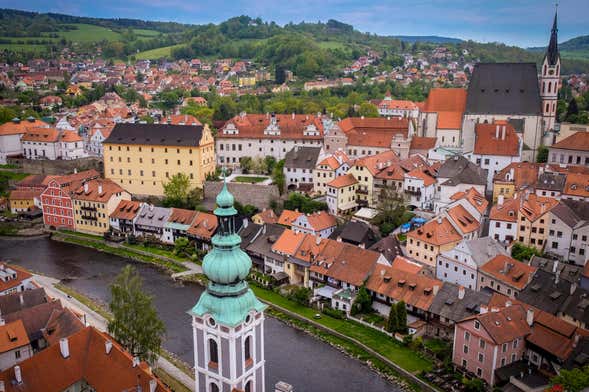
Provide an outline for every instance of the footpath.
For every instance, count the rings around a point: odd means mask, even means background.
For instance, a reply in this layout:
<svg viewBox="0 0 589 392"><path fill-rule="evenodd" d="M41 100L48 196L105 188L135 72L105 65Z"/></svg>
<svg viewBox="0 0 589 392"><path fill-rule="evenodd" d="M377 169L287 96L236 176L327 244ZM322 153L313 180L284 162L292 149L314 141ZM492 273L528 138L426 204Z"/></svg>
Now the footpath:
<svg viewBox="0 0 589 392"><path fill-rule="evenodd" d="M35 274L34 279L40 286L44 287L48 295L61 301L63 305L68 307L77 312L85 316L86 323L102 331L107 331L107 320L102 316L71 296L57 289L54 285L60 282L57 279ZM159 357L156 365L192 391L195 389L195 381L171 362L162 356Z"/></svg>

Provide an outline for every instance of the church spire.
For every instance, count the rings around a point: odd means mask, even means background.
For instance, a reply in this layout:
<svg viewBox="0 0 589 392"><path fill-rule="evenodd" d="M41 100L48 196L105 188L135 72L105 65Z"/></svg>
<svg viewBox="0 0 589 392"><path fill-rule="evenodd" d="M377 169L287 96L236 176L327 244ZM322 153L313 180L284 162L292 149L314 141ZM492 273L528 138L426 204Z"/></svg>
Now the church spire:
<svg viewBox="0 0 589 392"><path fill-rule="evenodd" d="M549 44L547 50L546 56L548 60L549 65L553 66L557 63L559 55L558 46L558 40L557 35L558 31L557 24L557 11L556 9L554 16L553 24Z"/></svg>

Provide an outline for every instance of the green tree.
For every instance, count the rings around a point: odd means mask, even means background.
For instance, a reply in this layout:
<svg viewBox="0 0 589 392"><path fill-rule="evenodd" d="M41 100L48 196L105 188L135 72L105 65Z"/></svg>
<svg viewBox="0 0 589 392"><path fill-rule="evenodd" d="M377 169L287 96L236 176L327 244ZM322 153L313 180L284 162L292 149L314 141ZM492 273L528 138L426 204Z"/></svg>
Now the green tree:
<svg viewBox="0 0 589 392"><path fill-rule="evenodd" d="M579 111L576 99L575 98L571 98L567 108L567 112L565 118L566 121L574 123L576 122Z"/></svg>
<svg viewBox="0 0 589 392"><path fill-rule="evenodd" d="M570 370L562 369L560 370L560 374L551 379L551 384L554 386L559 385L563 387L565 391L570 392L579 392L583 390L589 386L589 365L585 365L584 367L580 368L575 368Z"/></svg>
<svg viewBox="0 0 589 392"><path fill-rule="evenodd" d="M537 163L546 163L548 160L548 155L549 151L548 147L544 146L545 145L540 145L537 150L537 157L536 159Z"/></svg>
<svg viewBox="0 0 589 392"><path fill-rule="evenodd" d="M371 306L372 304L372 298L364 284L359 289L357 294L352 305L351 311L352 315L363 313L370 313L372 310Z"/></svg>
<svg viewBox="0 0 589 392"><path fill-rule="evenodd" d="M180 237L175 240L174 247L174 254L179 255L188 253L190 241L185 237Z"/></svg>
<svg viewBox="0 0 589 392"><path fill-rule="evenodd" d="M386 330L391 333L393 333L397 332L398 328L398 326L397 321L398 323L397 314L397 308L395 304L390 305L390 309L386 325Z"/></svg>
<svg viewBox="0 0 589 392"><path fill-rule="evenodd" d="M515 259L521 261L528 261L533 255L539 256L542 254L534 247L526 246L518 242L517 242L512 245L511 256Z"/></svg>
<svg viewBox="0 0 589 392"><path fill-rule="evenodd" d="M187 200L190 189L190 180L187 174L183 173L178 173L173 175L168 182L163 184L164 192L164 204L168 207L173 207L182 208L185 204Z"/></svg>
<svg viewBox="0 0 589 392"><path fill-rule="evenodd" d="M366 117L379 117L378 108L373 104L366 102L365 102L360 105L359 112L360 115Z"/></svg>
<svg viewBox="0 0 589 392"><path fill-rule="evenodd" d="M247 174L252 170L253 166L253 161L251 157L247 156L246 157L242 157L239 159L240 165L241 168L244 174Z"/></svg>
<svg viewBox="0 0 589 392"><path fill-rule="evenodd" d="M462 381L463 384L466 392L481 392L485 391L484 381L481 379L476 378L472 379L463 378Z"/></svg>
<svg viewBox="0 0 589 392"><path fill-rule="evenodd" d="M132 265L126 265L110 286L111 300L109 307L113 317L108 324L108 332L131 354L151 363L155 362L160 352L162 340L165 330L165 326L158 316L151 297L143 292L142 281Z"/></svg>
<svg viewBox="0 0 589 392"><path fill-rule="evenodd" d="M286 182L285 177L283 170L285 161L284 162L284 159L278 162L275 166L272 172L272 178L273 182L278 188L279 192L281 195L284 193L285 183Z"/></svg>
<svg viewBox="0 0 589 392"><path fill-rule="evenodd" d="M397 318L397 331L401 333L407 333L407 313L406 306L404 302L405 301L399 301L396 305L395 303Z"/></svg>
<svg viewBox="0 0 589 392"><path fill-rule="evenodd" d="M379 198L379 202L377 207L378 213L374 219L374 222L379 228L381 235L386 236L397 227L409 220L410 220L413 215L407 211L405 200L402 195L391 188L383 188L380 193Z"/></svg>

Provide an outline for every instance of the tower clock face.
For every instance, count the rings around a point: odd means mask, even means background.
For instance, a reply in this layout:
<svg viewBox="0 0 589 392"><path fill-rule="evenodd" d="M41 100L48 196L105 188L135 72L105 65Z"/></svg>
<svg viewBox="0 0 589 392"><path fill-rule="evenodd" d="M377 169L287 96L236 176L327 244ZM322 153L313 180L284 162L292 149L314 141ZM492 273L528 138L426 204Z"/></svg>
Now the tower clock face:
<svg viewBox="0 0 589 392"><path fill-rule="evenodd" d="M549 75L553 75L554 74L554 70L550 69L552 70L549 70L548 74L549 72Z"/></svg>

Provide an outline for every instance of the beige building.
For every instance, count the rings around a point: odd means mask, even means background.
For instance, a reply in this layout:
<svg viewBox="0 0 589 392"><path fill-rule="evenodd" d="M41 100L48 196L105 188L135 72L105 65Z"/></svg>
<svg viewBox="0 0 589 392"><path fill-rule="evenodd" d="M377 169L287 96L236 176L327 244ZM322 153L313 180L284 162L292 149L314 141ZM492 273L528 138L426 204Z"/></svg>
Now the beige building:
<svg viewBox="0 0 589 392"><path fill-rule="evenodd" d="M115 211L121 200L131 200L131 195L121 187L112 181L107 179L94 179L84 183L83 185L72 193L74 212L75 230L81 232L98 235L102 235L110 229L109 216Z"/></svg>
<svg viewBox="0 0 589 392"><path fill-rule="evenodd" d="M406 246L407 252L406 256L428 266L435 268L436 259L439 253L453 249L463 238L446 217L440 216L426 223L421 227L407 233L407 242Z"/></svg>
<svg viewBox="0 0 589 392"><path fill-rule="evenodd" d="M176 173L184 173L189 177L191 187L202 188L207 175L215 172L215 154L214 141L208 125L196 125L142 124L117 124L108 139L103 142L104 148L104 169L105 177L112 180L122 186L134 195L144 195L163 196L163 185L169 181Z"/></svg>
<svg viewBox="0 0 589 392"><path fill-rule="evenodd" d="M333 215L339 215L348 213L354 211L358 205L356 201L356 193L358 185L358 181L350 173L336 178L327 184L327 192L326 196L329 212Z"/></svg>
<svg viewBox="0 0 589 392"><path fill-rule="evenodd" d="M517 236L516 241L525 245L534 247L542 252L544 248L548 234L549 215L548 212L558 204L558 200L550 197L542 197L534 194L530 194L525 196L518 213L517 230Z"/></svg>

